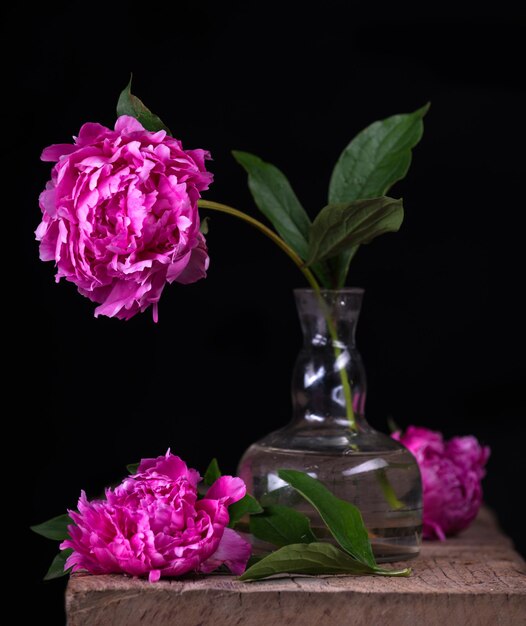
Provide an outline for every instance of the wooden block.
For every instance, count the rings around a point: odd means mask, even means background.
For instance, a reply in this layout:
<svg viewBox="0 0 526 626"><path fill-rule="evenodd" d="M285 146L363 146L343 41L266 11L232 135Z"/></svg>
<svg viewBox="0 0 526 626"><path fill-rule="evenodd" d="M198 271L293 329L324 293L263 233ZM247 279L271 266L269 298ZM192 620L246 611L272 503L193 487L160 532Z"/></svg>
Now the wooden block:
<svg viewBox="0 0 526 626"><path fill-rule="evenodd" d="M230 576L220 575L154 583L118 575L98 576L79 574L71 576L66 593L68 626L133 626L137 625L174 626L238 625L249 626L295 625L312 626L348 624L374 626L441 626L526 625L526 565L507 538L500 532L492 515L483 510L477 520L468 531L445 542L425 542L420 557L410 563L414 572L411 578L357 577L298 577L243 583Z"/></svg>

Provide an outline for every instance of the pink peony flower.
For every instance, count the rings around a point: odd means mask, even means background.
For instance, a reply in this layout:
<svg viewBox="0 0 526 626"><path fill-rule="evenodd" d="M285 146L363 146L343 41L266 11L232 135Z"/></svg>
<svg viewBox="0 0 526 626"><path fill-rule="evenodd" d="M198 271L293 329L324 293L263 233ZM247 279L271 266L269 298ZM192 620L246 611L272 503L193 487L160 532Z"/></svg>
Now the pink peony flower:
<svg viewBox="0 0 526 626"><path fill-rule="evenodd" d="M157 316L157 305L166 282L192 283L205 276L209 261L204 236L199 232L200 222L197 207L200 192L207 189L213 177L205 168L205 160L210 158L209 152L201 150L183 150L180 140L167 136L166 131L148 132L134 117L120 116L113 131L96 123L84 123L74 144L51 145L42 152L42 161L57 161L52 171L52 177L39 199L44 218L36 230L36 237L40 242L40 258L44 261L55 261L57 282L63 277L76 285L81 294L100 304L94 314L127 319L154 304L154 320Z"/></svg>
<svg viewBox="0 0 526 626"><path fill-rule="evenodd" d="M106 490L106 500L88 501L83 491L78 504L78 512L68 512L75 524L68 527L70 537L60 545L61 549L72 548L73 552L66 561L65 569L72 567L73 571L84 569L93 574L126 573L135 576L148 575L151 582L155 582L162 576L177 576L191 571L207 573L224 564L235 574L241 574L245 569L252 548L234 531L226 527L229 521L228 506L242 498L246 492L245 483L239 478L223 475L209 488L205 497L198 500L197 487L200 477L196 470L189 469L181 459L168 451L166 455L153 459L143 459L135 475L127 477L117 488Z"/></svg>
<svg viewBox="0 0 526 626"><path fill-rule="evenodd" d="M423 536L428 539L437 538L444 541L446 535L451 535L467 527L475 518L482 502L482 494L481 481L485 473L484 467L490 455L490 447L480 445L474 436L456 437L445 443L441 434L424 428L410 426L403 435L399 431L391 436L408 448L416 458L421 472L423 487Z"/></svg>

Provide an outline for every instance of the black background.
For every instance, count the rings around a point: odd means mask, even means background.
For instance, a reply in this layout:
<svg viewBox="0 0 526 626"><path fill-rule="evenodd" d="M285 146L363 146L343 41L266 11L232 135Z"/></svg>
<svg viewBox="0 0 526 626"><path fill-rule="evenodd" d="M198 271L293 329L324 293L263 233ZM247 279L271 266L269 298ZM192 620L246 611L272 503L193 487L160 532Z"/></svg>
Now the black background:
<svg viewBox="0 0 526 626"><path fill-rule="evenodd" d="M171 3L170 13L158 6L107 3L94 14L85 2L60 2L32 12L21 3L7 15L4 35L15 39L6 52L14 105L6 130L15 130L8 157L15 160L8 182L15 195L4 210L22 217L12 274L20 290L11 308L17 318L14 382L20 387L11 421L17 430L5 445L24 464L20 524L24 582L32 583L32 602L60 622L63 585L39 582L57 548L25 528L75 506L81 487L93 495L123 475L125 463L172 450L201 470L214 455L229 472L249 443L286 422L290 412L289 377L301 341L291 290L304 280L287 258L262 236L227 216L212 214L208 239L211 262L208 278L193 286L169 286L161 299L159 324L154 325L149 312L127 322L93 317L94 306L65 282L55 285L53 264L40 262L33 232L39 221L38 195L49 176L50 165L38 162L41 148L69 140L86 120L113 125L118 94L134 71L134 92L165 120L187 148L203 147L212 151L215 183L205 196L255 213L244 173L230 155L231 148L251 151L284 170L311 217L324 205L330 172L341 150L360 129L378 118L432 104L410 173L391 193L405 198L406 217L402 230L361 249L352 267L348 283L367 289L358 338L369 376L368 420L383 431L390 415L401 425L418 424L443 431L448 436L473 433L493 449L485 485L486 498L521 551L526 551L520 507L523 497L524 453L523 347L524 80L520 45L525 35L525 19L497 13L397 16L358 12L352 3L324 2L318 10L284 10L286 3Z"/></svg>

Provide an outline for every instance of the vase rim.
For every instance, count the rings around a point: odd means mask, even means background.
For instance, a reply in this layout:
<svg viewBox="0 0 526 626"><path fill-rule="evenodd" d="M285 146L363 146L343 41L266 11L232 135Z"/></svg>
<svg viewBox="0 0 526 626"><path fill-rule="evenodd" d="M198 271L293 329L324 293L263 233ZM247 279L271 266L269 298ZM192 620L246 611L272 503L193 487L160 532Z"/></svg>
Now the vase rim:
<svg viewBox="0 0 526 626"><path fill-rule="evenodd" d="M323 294L363 294L366 289L359 287L345 287L338 289L329 289L321 288L320 291ZM295 288L293 291L298 294L305 293L316 293L316 290L309 288Z"/></svg>

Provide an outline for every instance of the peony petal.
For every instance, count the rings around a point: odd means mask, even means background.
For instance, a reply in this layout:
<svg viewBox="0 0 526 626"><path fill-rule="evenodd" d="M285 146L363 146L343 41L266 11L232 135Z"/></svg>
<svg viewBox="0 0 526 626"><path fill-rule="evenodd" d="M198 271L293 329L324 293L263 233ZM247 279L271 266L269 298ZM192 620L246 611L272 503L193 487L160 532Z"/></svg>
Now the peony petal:
<svg viewBox="0 0 526 626"><path fill-rule="evenodd" d="M207 251L206 243L204 238L201 233L198 245L191 251L191 255L186 266L175 279L178 283L185 284L193 283L201 279L206 277L206 272L209 266L209 257ZM170 268L168 271L168 276L170 273Z"/></svg>
<svg viewBox="0 0 526 626"><path fill-rule="evenodd" d="M142 125L136 118L125 115L121 115L117 120L115 126L115 131L121 134L124 134L141 131L146 131Z"/></svg>
<svg viewBox="0 0 526 626"><path fill-rule="evenodd" d="M54 144L44 149L40 157L42 161L55 162L59 160L63 156L68 155L76 151L78 147L72 144Z"/></svg>
<svg viewBox="0 0 526 626"><path fill-rule="evenodd" d="M184 271L190 262L191 261L192 251L188 252L178 259L170 264L167 269L166 279L170 283L176 280L180 282L179 277L184 274Z"/></svg>
<svg viewBox="0 0 526 626"><path fill-rule="evenodd" d="M221 476L211 485L206 494L206 499L219 500L226 506L227 506L243 498L246 493L246 486L243 480L237 477L227 476Z"/></svg>
<svg viewBox="0 0 526 626"><path fill-rule="evenodd" d="M240 575L245 571L248 560L251 554L251 545L232 529L225 528L224 532L218 547L214 554L201 564L199 571L203 573L209 573L224 564L228 567L233 574Z"/></svg>
<svg viewBox="0 0 526 626"><path fill-rule="evenodd" d="M150 583L154 583L158 581L160 579L161 575L161 571L159 570L150 570L148 578Z"/></svg>
<svg viewBox="0 0 526 626"><path fill-rule="evenodd" d="M195 470L189 469L184 461L179 457L172 454L169 449L165 455L154 458L150 458L142 459L137 470L137 474L146 474L162 475L174 481L180 478L186 478L194 488L200 480L199 473Z"/></svg>
<svg viewBox="0 0 526 626"><path fill-rule="evenodd" d="M98 123L87 122L82 126L76 139L76 144L80 147L91 144L109 135L112 132L107 128Z"/></svg>

